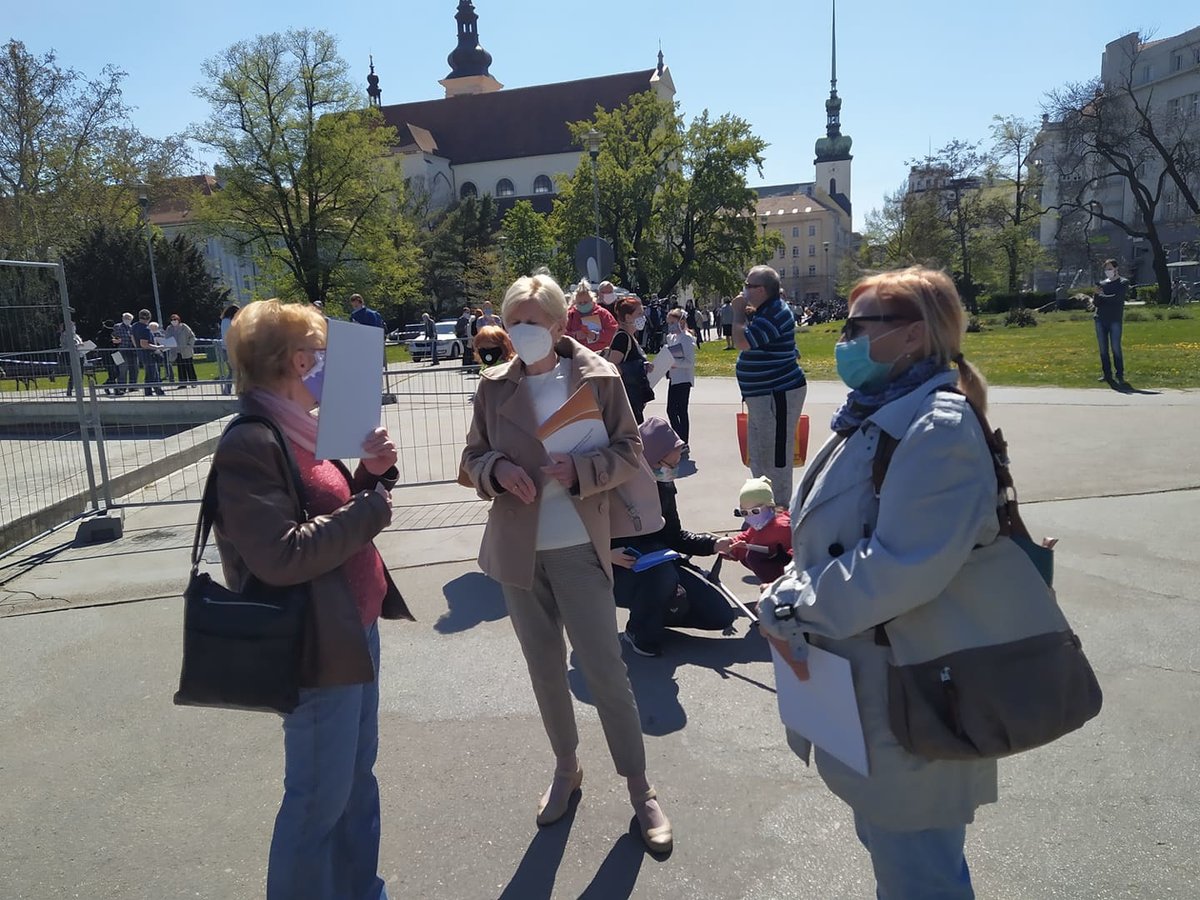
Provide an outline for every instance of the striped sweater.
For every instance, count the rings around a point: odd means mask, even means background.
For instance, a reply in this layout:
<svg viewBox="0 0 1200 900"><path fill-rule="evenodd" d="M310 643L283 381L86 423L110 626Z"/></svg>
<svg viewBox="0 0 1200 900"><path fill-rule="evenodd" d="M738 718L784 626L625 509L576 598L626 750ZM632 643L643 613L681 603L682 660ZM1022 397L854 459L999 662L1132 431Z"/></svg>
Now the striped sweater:
<svg viewBox="0 0 1200 900"><path fill-rule="evenodd" d="M795 340L795 319L790 307L778 297L758 309L745 327L745 337L751 347L739 354L736 366L736 375L743 398L767 395L775 392L791 390L806 385L806 378L798 363L798 353Z"/></svg>

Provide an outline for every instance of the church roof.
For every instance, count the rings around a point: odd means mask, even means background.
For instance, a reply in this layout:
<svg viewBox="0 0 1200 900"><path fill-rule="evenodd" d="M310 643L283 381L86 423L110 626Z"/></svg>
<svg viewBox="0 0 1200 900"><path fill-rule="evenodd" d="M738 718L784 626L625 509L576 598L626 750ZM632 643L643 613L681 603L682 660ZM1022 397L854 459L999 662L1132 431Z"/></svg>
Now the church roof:
<svg viewBox="0 0 1200 900"><path fill-rule="evenodd" d="M579 152L582 148L572 140L567 124L593 117L597 105L611 111L629 100L631 96L651 89L651 79L657 70L651 69L572 81L393 105L381 106L384 121L398 130L397 145L403 148L426 145L430 137L436 142L437 154L456 165L486 161Z"/></svg>

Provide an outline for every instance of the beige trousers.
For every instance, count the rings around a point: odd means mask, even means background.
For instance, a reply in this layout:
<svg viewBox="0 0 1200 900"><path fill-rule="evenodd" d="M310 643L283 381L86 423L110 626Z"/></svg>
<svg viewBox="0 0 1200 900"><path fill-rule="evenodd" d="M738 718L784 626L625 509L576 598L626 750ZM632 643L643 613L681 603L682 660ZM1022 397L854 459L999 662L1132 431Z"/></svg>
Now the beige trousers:
<svg viewBox="0 0 1200 900"><path fill-rule="evenodd" d="M537 552L532 590L502 585L509 615L526 661L542 719L555 756L564 757L577 751L578 733L567 675L567 656L564 627L598 713L617 772L626 777L643 774L646 767L640 717L620 649L612 588L591 544Z"/></svg>

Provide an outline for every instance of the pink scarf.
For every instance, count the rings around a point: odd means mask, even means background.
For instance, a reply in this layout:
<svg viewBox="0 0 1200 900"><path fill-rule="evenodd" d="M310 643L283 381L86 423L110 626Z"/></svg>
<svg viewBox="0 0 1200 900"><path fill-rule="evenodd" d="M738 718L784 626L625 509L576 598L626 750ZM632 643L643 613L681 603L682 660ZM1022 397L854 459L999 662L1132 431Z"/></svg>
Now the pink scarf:
<svg viewBox="0 0 1200 900"><path fill-rule="evenodd" d="M262 388L254 388L246 396L261 405L293 444L315 455L318 423L317 412L306 409L298 403Z"/></svg>

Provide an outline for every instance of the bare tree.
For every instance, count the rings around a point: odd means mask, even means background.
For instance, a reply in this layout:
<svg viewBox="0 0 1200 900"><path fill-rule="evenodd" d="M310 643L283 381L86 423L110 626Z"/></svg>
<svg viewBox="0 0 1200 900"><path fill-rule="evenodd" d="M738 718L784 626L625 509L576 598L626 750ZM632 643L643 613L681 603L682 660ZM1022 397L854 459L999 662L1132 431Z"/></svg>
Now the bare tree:
<svg viewBox="0 0 1200 900"><path fill-rule="evenodd" d="M1139 35L1131 35L1120 44L1124 54L1117 78L1070 84L1048 95L1046 111L1055 121L1058 138L1052 152L1053 173L1058 175L1062 193L1057 203L1047 207L1065 214L1078 210L1135 238L1144 239L1149 247L1160 298L1170 296L1171 282L1161 225L1167 203L1177 195L1193 214L1200 215L1200 204L1192 184L1200 169L1200 126L1195 118L1177 114L1156 96L1153 87L1140 87L1135 77L1146 41ZM1113 187L1128 188L1136 214L1129 216L1104 193Z"/></svg>

